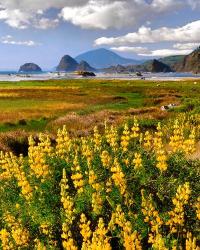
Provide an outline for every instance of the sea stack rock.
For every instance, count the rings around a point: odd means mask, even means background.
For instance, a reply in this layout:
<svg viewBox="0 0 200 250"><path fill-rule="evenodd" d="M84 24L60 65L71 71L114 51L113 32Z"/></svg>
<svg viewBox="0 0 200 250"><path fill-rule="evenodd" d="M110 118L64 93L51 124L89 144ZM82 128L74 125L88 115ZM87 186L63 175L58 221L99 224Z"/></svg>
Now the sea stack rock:
<svg viewBox="0 0 200 250"><path fill-rule="evenodd" d="M77 67L77 69L75 70L80 71L92 71L93 72L97 70L95 69L88 64L87 62L82 60Z"/></svg>
<svg viewBox="0 0 200 250"><path fill-rule="evenodd" d="M57 71L66 72L72 72L77 70L78 65L77 61L72 58L72 57L68 55L64 55L66 56L63 56L59 64L56 69Z"/></svg>
<svg viewBox="0 0 200 250"><path fill-rule="evenodd" d="M28 73L33 72L37 73L38 72L42 72L42 70L37 64L31 63L26 63L20 67L19 72L24 73Z"/></svg>

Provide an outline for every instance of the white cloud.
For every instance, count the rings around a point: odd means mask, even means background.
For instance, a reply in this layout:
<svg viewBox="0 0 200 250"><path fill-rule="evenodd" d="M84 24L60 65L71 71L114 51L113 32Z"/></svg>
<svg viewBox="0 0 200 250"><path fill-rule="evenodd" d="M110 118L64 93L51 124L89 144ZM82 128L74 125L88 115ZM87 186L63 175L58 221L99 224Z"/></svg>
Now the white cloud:
<svg viewBox="0 0 200 250"><path fill-rule="evenodd" d="M71 22L75 25L81 26L83 28L95 28L106 29L112 27L118 28L132 24L134 25L143 15L142 12L145 7L145 4L143 0L135 1L105 1L101 0L97 1L91 0L84 6L70 7L66 7L62 9L61 15L64 20ZM132 2L133 6L130 8L129 3Z"/></svg>
<svg viewBox="0 0 200 250"><path fill-rule="evenodd" d="M49 28L53 28L58 25L60 19L56 18L50 19L45 16L47 10L54 8L59 11L63 8L67 6L80 6L87 3L89 0L50 0L41 2L41 0L0 0L0 20L2 20L10 26L14 28L23 29L27 28L30 26L35 26L33 27L44 29Z"/></svg>
<svg viewBox="0 0 200 250"><path fill-rule="evenodd" d="M59 21L59 19L52 19L52 20L48 18L42 18L38 20L37 20L34 25L35 28L43 29L54 28L58 25Z"/></svg>
<svg viewBox="0 0 200 250"><path fill-rule="evenodd" d="M0 19L5 21L11 27L23 29L33 25L37 28L49 28L54 27L58 24L58 20L55 16L47 26L47 16L45 16L47 10L52 8L57 9L64 21L70 22L83 28L93 28L106 29L112 27L118 28L133 25L137 25L142 22L143 23L166 13L171 13L176 11L181 8L191 5L193 8L199 5L199 0L153 0L149 2L145 0L50 0L41 2L41 0L0 0ZM42 25L38 25L39 22Z"/></svg>
<svg viewBox="0 0 200 250"><path fill-rule="evenodd" d="M173 48L181 50L193 50L197 48L199 45L200 47L200 43L176 43L178 44L174 44L173 47Z"/></svg>
<svg viewBox="0 0 200 250"><path fill-rule="evenodd" d="M181 27L175 28L170 28L164 27L157 29L153 30L149 27L141 26L143 27L139 28L138 32L130 33L124 36L106 38L108 37L102 37L95 40L95 45L106 45L123 46L127 46L127 44L147 43L166 42L188 42L195 43L200 41L200 20L193 22Z"/></svg>
<svg viewBox="0 0 200 250"><path fill-rule="evenodd" d="M42 10L44 11L51 8L55 8L60 9L66 6L77 6L86 4L89 1L87 0L54 0L42 1L41 3L41 0L0 0L0 6L1 8L12 9L17 9L31 11L35 11Z"/></svg>
<svg viewBox="0 0 200 250"><path fill-rule="evenodd" d="M191 8L195 9L200 7L200 1L198 0L188 0L188 3L193 7Z"/></svg>
<svg viewBox="0 0 200 250"><path fill-rule="evenodd" d="M18 9L11 10L5 9L7 10L0 10L0 20L4 20L8 25L14 28L23 29L25 29L29 27L30 25L36 28L42 29L53 28L57 26L59 22L59 19L51 19L43 17L40 16L43 15L43 11L42 10L38 10L37 13L33 14L33 13L24 12Z"/></svg>
<svg viewBox="0 0 200 250"><path fill-rule="evenodd" d="M108 0L89 0L88 3L82 6L70 7L66 7L62 9L61 15L64 20L72 22L75 25L81 26L83 28L95 28L106 29L111 27L120 28L125 26L134 25L141 21L150 21L147 19L151 18L151 19L160 14L176 10L181 7L183 7L183 1L177 0L153 0L152 3L148 3L144 0L118 0L114 1Z"/></svg>
<svg viewBox="0 0 200 250"><path fill-rule="evenodd" d="M175 55L186 55L191 53L193 51L191 50L183 50L167 49L161 49L159 50L153 50L146 53L139 53L139 55L143 56L158 57L172 56Z"/></svg>
<svg viewBox="0 0 200 250"><path fill-rule="evenodd" d="M41 45L41 44L31 40L23 41L16 41L12 36L8 35L4 37L1 37L0 42L3 44L18 45L28 46L29 47Z"/></svg>
<svg viewBox="0 0 200 250"><path fill-rule="evenodd" d="M176 55L186 55L192 52L193 49L189 48L189 44L187 49L186 45L185 43L185 47L183 46L179 46L179 49L178 46L179 44L175 44L173 47L175 48L174 49L167 49L151 50L146 47L131 47L127 46L113 47L111 49L116 51L118 52L135 53L138 55L142 56L157 57L162 57ZM175 49L176 46L177 46L177 49Z"/></svg>
<svg viewBox="0 0 200 250"><path fill-rule="evenodd" d="M175 7L176 11L177 9L183 7L183 5L185 1L183 0L163 0L165 1L161 0L153 0L151 6L151 8L158 12L162 12L168 10L173 10Z"/></svg>
<svg viewBox="0 0 200 250"><path fill-rule="evenodd" d="M131 47L125 46L122 46L118 47L112 47L111 49L116 51L119 52L127 52L140 54L145 53L149 53L149 52L148 48L144 47Z"/></svg>
<svg viewBox="0 0 200 250"><path fill-rule="evenodd" d="M4 10L0 10L0 20L5 20L5 24L6 23L10 26L14 28L23 29L27 28L27 27L29 24L29 15L27 13L20 11L22 10L16 9L12 10L6 9L2 9Z"/></svg>

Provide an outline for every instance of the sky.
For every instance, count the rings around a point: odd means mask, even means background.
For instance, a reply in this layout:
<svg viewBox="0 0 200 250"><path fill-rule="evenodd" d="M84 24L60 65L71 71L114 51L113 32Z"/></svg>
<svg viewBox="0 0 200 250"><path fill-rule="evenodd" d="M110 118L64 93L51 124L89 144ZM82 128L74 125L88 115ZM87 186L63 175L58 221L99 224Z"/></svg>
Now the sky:
<svg viewBox="0 0 200 250"><path fill-rule="evenodd" d="M36 63L44 69L51 69L58 65L59 61L63 55L68 54L74 57L81 53L92 49L103 48L107 48L125 57L138 59L157 58L172 55L182 55L189 54L200 45L200 0L48 0L44 1L38 0L0 0L0 69L5 70L18 69L19 66L27 62L32 62Z"/></svg>

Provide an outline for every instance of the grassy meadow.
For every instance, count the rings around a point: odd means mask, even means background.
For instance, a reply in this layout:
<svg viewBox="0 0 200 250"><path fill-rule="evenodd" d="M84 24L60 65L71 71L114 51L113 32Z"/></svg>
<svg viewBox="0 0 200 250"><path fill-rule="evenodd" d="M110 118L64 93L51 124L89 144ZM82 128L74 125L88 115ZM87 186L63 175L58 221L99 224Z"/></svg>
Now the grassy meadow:
<svg viewBox="0 0 200 250"><path fill-rule="evenodd" d="M101 111L110 111L119 116L128 116L135 112L136 113L149 115L149 118L161 119L167 114L161 114L160 109L161 105L166 105L170 103L175 103L181 106L180 111L198 111L200 84L194 85L194 81L169 82L113 80L50 80L48 81L10 82L2 82L0 85L0 130L2 132L19 129L23 129L29 131L42 131L51 129L51 122L70 114L75 113L80 116L92 114ZM138 113L136 109L141 109Z"/></svg>
<svg viewBox="0 0 200 250"><path fill-rule="evenodd" d="M88 80L31 81L25 82L1 82L0 90L0 164L0 249L5 250L142 250L200 250L200 244L200 108L200 81L192 80L173 82L118 80ZM161 106L175 103L176 107L167 111L161 111Z"/></svg>
<svg viewBox="0 0 200 250"><path fill-rule="evenodd" d="M12 139L22 142L25 140L27 145L27 139L30 133L36 133L41 132L50 133L55 136L57 129L65 125L70 134L81 136L89 134L95 125L102 127L105 120L113 124L122 124L124 120L132 119L135 115L141 118L141 122L146 126L155 126L158 121L164 120L178 112L187 112L198 113L199 109L200 81L193 80L174 82L139 81L125 80L84 80L60 80L38 81L4 82L0 82L0 149L7 150L13 148L12 143ZM179 106L169 112L161 111L160 106L174 103Z"/></svg>

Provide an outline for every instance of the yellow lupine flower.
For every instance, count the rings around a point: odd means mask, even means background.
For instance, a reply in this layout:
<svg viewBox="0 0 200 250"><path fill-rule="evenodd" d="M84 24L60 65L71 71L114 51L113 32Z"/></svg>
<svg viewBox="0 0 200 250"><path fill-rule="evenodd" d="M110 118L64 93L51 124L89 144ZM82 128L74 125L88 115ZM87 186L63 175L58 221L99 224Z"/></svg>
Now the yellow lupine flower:
<svg viewBox="0 0 200 250"><path fill-rule="evenodd" d="M138 121L136 117L134 117L134 124L132 128L131 129L132 133L131 131L131 138L135 138L139 137L139 134L140 130Z"/></svg>
<svg viewBox="0 0 200 250"><path fill-rule="evenodd" d="M142 161L141 154L139 153L135 153L134 156L133 162L135 170L137 170L141 168L142 166Z"/></svg>
<svg viewBox="0 0 200 250"><path fill-rule="evenodd" d="M121 145L123 152L127 152L129 144L130 138L131 138L130 136L130 132L127 124L125 124L123 132L123 135L121 137Z"/></svg>
<svg viewBox="0 0 200 250"><path fill-rule="evenodd" d="M172 233L176 232L178 226L183 226L184 224L184 205L188 204L191 192L190 187L188 182L187 182L183 185L179 185L175 196L172 200L173 203L175 207L173 208L175 209L169 212L170 218L168 222L167 221L167 225L169 225Z"/></svg>
<svg viewBox="0 0 200 250"><path fill-rule="evenodd" d="M189 232L187 232L186 246L186 250L200 250L200 247L197 246L196 239L196 238L191 236L193 235Z"/></svg>
<svg viewBox="0 0 200 250"><path fill-rule="evenodd" d="M112 250L111 246L109 242L109 237L108 239L107 234L108 230L105 227L104 222L102 218L100 218L96 229L93 233L92 240L91 244L89 248L91 250Z"/></svg>

